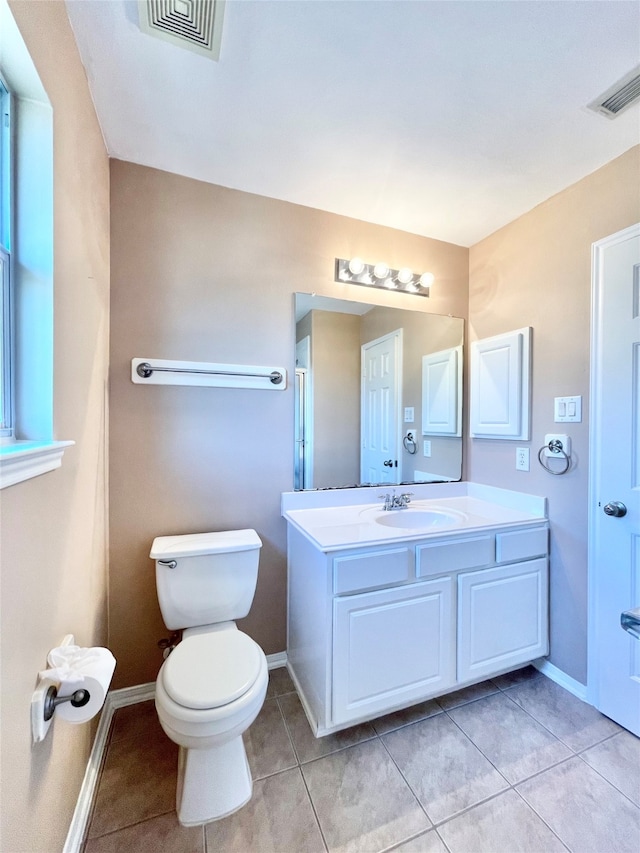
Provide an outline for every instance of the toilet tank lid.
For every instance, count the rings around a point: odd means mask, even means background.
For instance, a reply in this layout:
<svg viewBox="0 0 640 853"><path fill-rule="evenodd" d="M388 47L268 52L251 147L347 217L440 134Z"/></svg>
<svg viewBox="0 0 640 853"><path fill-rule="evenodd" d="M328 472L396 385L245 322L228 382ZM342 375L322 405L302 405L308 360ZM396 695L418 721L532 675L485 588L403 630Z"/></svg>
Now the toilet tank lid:
<svg viewBox="0 0 640 853"><path fill-rule="evenodd" d="M243 529L242 530L224 531L196 534L179 535L158 537L153 541L150 555L151 559L165 559L170 557L201 556L202 555L250 550L261 547L263 543L254 529Z"/></svg>

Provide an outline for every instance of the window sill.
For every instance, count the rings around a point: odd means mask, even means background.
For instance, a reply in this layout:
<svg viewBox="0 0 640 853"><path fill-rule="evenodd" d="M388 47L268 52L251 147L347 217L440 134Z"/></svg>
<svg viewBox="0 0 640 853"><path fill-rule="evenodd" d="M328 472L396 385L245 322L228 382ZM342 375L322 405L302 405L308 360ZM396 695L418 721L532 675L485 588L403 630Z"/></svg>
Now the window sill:
<svg viewBox="0 0 640 853"><path fill-rule="evenodd" d="M72 441L17 441L0 445L0 490L56 469L61 466L65 448L76 443Z"/></svg>

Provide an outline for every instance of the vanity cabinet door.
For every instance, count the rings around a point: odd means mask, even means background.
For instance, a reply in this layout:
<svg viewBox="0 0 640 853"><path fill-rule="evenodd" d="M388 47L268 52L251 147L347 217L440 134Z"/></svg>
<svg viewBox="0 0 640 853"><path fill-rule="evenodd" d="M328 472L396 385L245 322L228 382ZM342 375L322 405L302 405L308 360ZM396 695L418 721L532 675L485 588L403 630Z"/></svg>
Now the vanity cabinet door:
<svg viewBox="0 0 640 853"><path fill-rule="evenodd" d="M548 567L546 557L535 560L479 571L460 574L458 580L458 681L477 680L548 654Z"/></svg>
<svg viewBox="0 0 640 853"><path fill-rule="evenodd" d="M455 685L455 624L453 608L453 581L449 577L423 583L334 599L333 676L333 725L366 717L371 718L402 705L421 700L428 694L434 695Z"/></svg>

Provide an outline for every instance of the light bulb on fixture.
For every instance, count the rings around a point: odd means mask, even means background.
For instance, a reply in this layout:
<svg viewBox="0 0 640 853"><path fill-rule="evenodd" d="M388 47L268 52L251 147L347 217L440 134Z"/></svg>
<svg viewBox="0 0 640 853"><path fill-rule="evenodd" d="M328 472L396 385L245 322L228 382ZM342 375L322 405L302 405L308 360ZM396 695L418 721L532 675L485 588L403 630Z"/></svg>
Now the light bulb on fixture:
<svg viewBox="0 0 640 853"><path fill-rule="evenodd" d="M378 263L374 266L373 273L374 277L380 280L384 279L388 276L389 272L389 268L386 264L382 263Z"/></svg>
<svg viewBox="0 0 640 853"><path fill-rule="evenodd" d="M410 284L413 280L413 271L409 268L401 268L398 272L397 279L401 284L406 285Z"/></svg>
<svg viewBox="0 0 640 853"><path fill-rule="evenodd" d="M434 274L429 272L425 272L420 276L419 283L421 287L425 288L429 288L434 282L435 278Z"/></svg>
<svg viewBox="0 0 640 853"><path fill-rule="evenodd" d="M361 275L365 268L365 265L361 258L355 257L350 260L348 264L349 271L354 275L357 276Z"/></svg>

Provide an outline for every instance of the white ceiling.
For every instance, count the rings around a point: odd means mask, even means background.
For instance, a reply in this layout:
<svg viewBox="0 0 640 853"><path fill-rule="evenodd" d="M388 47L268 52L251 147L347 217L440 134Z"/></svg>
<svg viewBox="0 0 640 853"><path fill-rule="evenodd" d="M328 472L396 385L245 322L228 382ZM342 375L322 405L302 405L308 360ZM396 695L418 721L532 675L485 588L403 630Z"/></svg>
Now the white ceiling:
<svg viewBox="0 0 640 853"><path fill-rule="evenodd" d="M137 3L130 0L67 0L67 6L110 156L222 185L337 213L468 246L640 142L640 106L636 104L613 121L590 112L585 106L640 62L640 4L634 0L504 0L495 3L482 0L337 0L226 0L220 62L215 62L140 32Z"/></svg>

